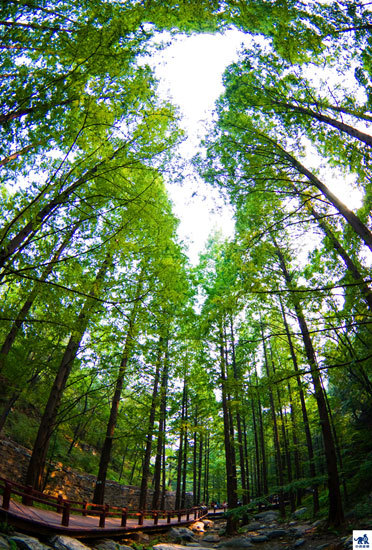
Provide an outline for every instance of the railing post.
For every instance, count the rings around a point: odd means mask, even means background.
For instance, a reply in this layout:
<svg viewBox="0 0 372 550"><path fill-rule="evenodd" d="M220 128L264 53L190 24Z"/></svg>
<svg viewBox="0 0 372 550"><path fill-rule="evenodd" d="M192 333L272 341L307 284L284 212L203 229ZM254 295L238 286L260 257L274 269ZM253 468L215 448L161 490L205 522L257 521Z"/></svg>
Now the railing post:
<svg viewBox="0 0 372 550"><path fill-rule="evenodd" d="M63 509L63 498L62 494L58 494L57 501L57 507L56 509L57 513L62 513Z"/></svg>
<svg viewBox="0 0 372 550"><path fill-rule="evenodd" d="M32 506L33 502L32 496L31 496L33 492L33 488L31 486L27 486L24 491L25 494L22 499L23 504L27 505L28 506Z"/></svg>
<svg viewBox="0 0 372 550"><path fill-rule="evenodd" d="M105 527L105 523L106 515L108 514L109 510L109 506L106 504L105 504L100 515L99 526L100 528L104 528Z"/></svg>
<svg viewBox="0 0 372 550"><path fill-rule="evenodd" d="M61 522L63 526L68 527L69 523L70 513L70 509L71 505L70 502L66 501L65 500L64 504L62 516L62 522Z"/></svg>
<svg viewBox="0 0 372 550"><path fill-rule="evenodd" d="M182 522L181 521L182 512L180 511L177 512L178 522Z"/></svg>
<svg viewBox="0 0 372 550"><path fill-rule="evenodd" d="M188 509L187 508L186 517L186 521L189 521L190 514L190 510Z"/></svg>
<svg viewBox="0 0 372 550"><path fill-rule="evenodd" d="M167 514L167 523L171 523L171 519L172 513L169 511Z"/></svg>
<svg viewBox="0 0 372 550"><path fill-rule="evenodd" d="M83 510L82 514L83 516L87 516L88 514L88 502L84 500L82 504L83 504Z"/></svg>
<svg viewBox="0 0 372 550"><path fill-rule="evenodd" d="M121 526L124 527L126 527L127 521L127 508L125 507L123 508L122 509L121 522Z"/></svg>
<svg viewBox="0 0 372 550"><path fill-rule="evenodd" d="M7 482L5 482L3 495L2 506L5 510L8 510L10 505L11 487L11 485Z"/></svg>
<svg viewBox="0 0 372 550"><path fill-rule="evenodd" d="M156 511L154 512L153 513L154 525L158 525L158 512Z"/></svg>
<svg viewBox="0 0 372 550"><path fill-rule="evenodd" d="M195 507L194 514L194 520L196 520L198 516L197 517L198 511L197 507L196 509Z"/></svg>
<svg viewBox="0 0 372 550"><path fill-rule="evenodd" d="M142 526L143 525L144 517L144 513L142 510L140 513L139 511L138 525Z"/></svg>

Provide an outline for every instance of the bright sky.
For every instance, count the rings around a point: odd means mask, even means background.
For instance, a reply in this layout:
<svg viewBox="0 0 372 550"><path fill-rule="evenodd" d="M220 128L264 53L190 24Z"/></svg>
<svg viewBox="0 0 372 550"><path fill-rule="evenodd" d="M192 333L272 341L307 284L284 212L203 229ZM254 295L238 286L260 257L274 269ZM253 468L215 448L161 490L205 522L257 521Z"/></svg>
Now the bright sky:
<svg viewBox="0 0 372 550"><path fill-rule="evenodd" d="M160 83L159 91L163 97L169 97L173 104L178 105L183 116L182 125L189 137L181 146L181 153L184 158L190 158L197 153L199 140L203 133L206 121L211 121L215 101L223 91L222 75L226 67L237 59L237 53L244 41L248 41L249 37L236 30L231 30L222 35L198 35L179 38L158 56L149 61L154 67ZM225 236L232 236L234 224L232 217L232 211L219 196L217 190L207 185L193 173L188 170L182 186L170 181L167 189L174 206L174 213L180 220L179 235L189 249L189 256L192 263L197 263L198 255L203 249L209 235L212 231L221 229Z"/></svg>
<svg viewBox="0 0 372 550"><path fill-rule="evenodd" d="M236 30L230 30L221 35L204 34L174 39L173 43L159 54L147 60L153 67L160 82L159 89L160 95L171 100L173 104L178 105L182 116L182 126L186 131L188 138L181 146L182 158L189 159L196 154L207 123L211 121L215 101L223 91L222 75L226 67L237 59L240 47L244 44L249 45L252 39L248 35ZM232 210L219 194L217 190L206 184L189 167L183 175L184 182L180 185L169 179L168 192L174 205L174 213L180 219L179 236L187 246L191 262L197 264L199 253L203 250L209 235L216 230L221 230L225 237L233 236L234 223ZM351 185L352 177L348 178L334 171L326 183L337 196L351 208L360 207L361 195Z"/></svg>

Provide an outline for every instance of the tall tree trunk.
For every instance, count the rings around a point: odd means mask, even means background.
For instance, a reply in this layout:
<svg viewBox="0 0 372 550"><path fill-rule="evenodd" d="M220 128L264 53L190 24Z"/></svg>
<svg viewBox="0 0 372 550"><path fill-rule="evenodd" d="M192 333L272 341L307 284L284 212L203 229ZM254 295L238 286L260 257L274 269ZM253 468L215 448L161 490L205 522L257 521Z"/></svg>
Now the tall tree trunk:
<svg viewBox="0 0 372 550"><path fill-rule="evenodd" d="M372 147L372 136L361 131L343 122L323 114L318 111L314 111L308 108L305 108L299 105L296 105L285 102L277 101L274 100L273 103L280 106L284 107L286 109L295 111L308 116L335 128L340 131L354 138L355 138L369 146Z"/></svg>
<svg viewBox="0 0 372 550"><path fill-rule="evenodd" d="M198 466L197 485L197 491L196 504L199 505L201 501L201 481L202 477L203 455L203 433L200 433L199 440L198 462Z"/></svg>
<svg viewBox="0 0 372 550"><path fill-rule="evenodd" d="M313 480L316 476L316 470L314 456L314 451L306 405L305 398L302 386L297 359L285 312L281 298L279 295L279 300L281 308L282 316L289 347L293 366L297 375L296 378L297 386L301 405L302 417L306 440L306 445L309 461L309 467L310 475ZM314 516L319 512L319 495L317 486L314 482L312 485L313 499L313 512Z"/></svg>
<svg viewBox="0 0 372 550"><path fill-rule="evenodd" d="M184 444L183 453L182 476L182 482L181 499L180 503L181 509L185 509L186 497L186 492L187 470L187 460L189 443L188 440L188 397L186 394L185 413L185 423Z"/></svg>
<svg viewBox="0 0 372 550"><path fill-rule="evenodd" d="M145 510L146 508L148 480L150 473L150 466L152 446L152 441L154 429L157 404L158 400L158 390L160 375L160 371L163 353L164 353L164 338L160 336L158 344L158 354L156 362L156 369L155 373L151 404L149 419L147 429L147 433L145 451L143 463L142 476L139 500L139 510Z"/></svg>
<svg viewBox="0 0 372 550"><path fill-rule="evenodd" d="M278 149L279 155L286 159L294 167L296 171L305 176L327 199L348 223L365 244L372 252L372 234L366 225L350 210L339 200L319 178L298 161L293 155L289 153L273 140L267 136L262 136L266 139L277 149Z"/></svg>
<svg viewBox="0 0 372 550"><path fill-rule="evenodd" d="M247 490L246 475L245 464L244 447L240 413L237 409L236 416L237 435L238 443L239 457L240 471L242 491L242 498L243 504L248 504L247 495ZM239 376L236 360L235 345L235 339L233 321L232 315L230 315L230 329L231 343L232 359L232 363L234 378L238 384Z"/></svg>
<svg viewBox="0 0 372 550"><path fill-rule="evenodd" d="M198 463L198 455L197 451L198 445L198 408L196 404L195 408L194 417L193 445L193 466L192 470L193 478L193 504L195 507L198 503L197 498L197 479L198 467L197 469Z"/></svg>
<svg viewBox="0 0 372 550"><path fill-rule="evenodd" d="M222 400L224 431L225 452L227 483L227 499L229 508L233 508L237 506L237 479L233 472L236 472L235 462L235 454L233 448L233 442L231 439L231 431L230 412L228 406L228 399L226 387L227 378L226 367L226 361L224 345L224 339L222 329L220 330L220 358L221 380Z"/></svg>
<svg viewBox="0 0 372 550"><path fill-rule="evenodd" d="M244 457L245 461L246 483L246 500L245 504L249 503L251 499L251 492L250 473L250 469L248 460L249 452L248 454L247 432L247 428L245 418L243 415L243 425L244 447Z"/></svg>
<svg viewBox="0 0 372 550"><path fill-rule="evenodd" d="M356 282L361 283L359 288L368 307L372 312L372 292L359 270L358 266L344 248L334 233L318 212L313 207L307 206L308 210L317 221L319 226L331 242L336 252L343 261L349 272ZM298 193L297 187L293 185L296 190Z"/></svg>
<svg viewBox="0 0 372 550"><path fill-rule="evenodd" d="M292 393L291 389L290 382L288 382L288 390L290 409L290 414L292 429L292 438L294 450L294 460L295 476L298 481L301 477L301 471L300 460L299 443L297 433L297 416L295 407L294 402L292 398ZM296 500L296 505L300 506L302 502L302 491L299 487L296 492L297 497Z"/></svg>
<svg viewBox="0 0 372 550"><path fill-rule="evenodd" d="M187 387L186 380L184 377L184 381L182 399L181 421L180 434L179 445L177 461L177 476L176 487L175 506L176 510L180 509L181 503L181 492L182 474L183 456L184 434L185 412L186 403L187 397Z"/></svg>
<svg viewBox="0 0 372 550"><path fill-rule="evenodd" d="M281 517L285 517L285 507L283 489L284 483L280 444L279 437L274 399L270 383L270 371L269 367L267 350L263 325L261 321L261 331L263 346L265 368L268 380L268 389L273 426L274 448L275 448L276 464L278 476L279 488L278 494L279 500L279 509Z"/></svg>
<svg viewBox="0 0 372 550"><path fill-rule="evenodd" d="M166 407L167 397L168 375L168 340L165 341L165 353L164 362L161 380L160 395L160 405L159 424L156 455L154 470L154 488L152 504L152 509L154 510L158 509L160 498L160 491L162 468L163 450L165 442Z"/></svg>
<svg viewBox="0 0 372 550"><path fill-rule="evenodd" d="M112 445L117 422L119 408L128 362L133 344L133 340L135 333L135 328L138 312L140 305L139 297L142 289L142 275L141 273L137 286L134 304L130 315L126 337L122 356L116 380L115 389L111 404L109 419L107 425L105 439L101 450L99 466L93 497L93 503L98 504L104 504L105 486L108 468L111 457Z"/></svg>
<svg viewBox="0 0 372 550"><path fill-rule="evenodd" d="M81 342L89 322L90 316L95 306L95 302L93 298L88 298L85 303L78 317L63 356L50 392L49 396L39 427L26 475L25 483L33 488L37 490L41 490L43 483L43 474L51 436L53 432L60 403L65 387ZM92 286L91 295L96 297L98 294L106 273L111 262L111 258L108 254L100 269Z"/></svg>
<svg viewBox="0 0 372 550"><path fill-rule="evenodd" d="M259 440L257 427L255 409L255 405L253 399L251 401L252 414L253 426L254 435L255 449L255 455L256 461L255 459L256 469L256 496L262 496L263 492L262 488L261 475L260 459L259 444Z"/></svg>
<svg viewBox="0 0 372 550"><path fill-rule="evenodd" d="M302 336L306 355L311 370L311 374L318 411L322 432L327 471L328 479L329 503L329 513L328 520L330 525L337 526L343 524L344 518L340 487L336 452L325 399L315 352L305 318L299 301L293 293L291 297ZM292 290L293 288L292 278L287 269L284 256L273 238L281 269L288 288Z"/></svg>

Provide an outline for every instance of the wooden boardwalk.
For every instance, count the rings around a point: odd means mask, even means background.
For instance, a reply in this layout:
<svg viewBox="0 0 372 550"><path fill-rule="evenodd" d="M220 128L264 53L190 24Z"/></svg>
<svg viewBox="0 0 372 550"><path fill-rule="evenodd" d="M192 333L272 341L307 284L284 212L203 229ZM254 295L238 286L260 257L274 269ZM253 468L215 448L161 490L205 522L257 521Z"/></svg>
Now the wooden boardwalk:
<svg viewBox="0 0 372 550"><path fill-rule="evenodd" d="M105 506L98 507L93 511L90 504L71 502L67 500L62 501L48 495L37 493L30 494L30 489L3 479L0 488L3 496L0 508L0 520L5 521L16 528L32 533L37 533L42 535L61 534L79 538L110 538L122 536L138 531L162 531L174 526L185 526L208 515L208 510L200 507L181 511L151 511L147 512L129 511L125 508L117 508ZM23 504L19 499L11 498L11 493L29 499L29 504ZM36 503L42 504L42 508L30 504ZM71 508L72 504L80 507ZM52 510L45 508L52 506Z"/></svg>

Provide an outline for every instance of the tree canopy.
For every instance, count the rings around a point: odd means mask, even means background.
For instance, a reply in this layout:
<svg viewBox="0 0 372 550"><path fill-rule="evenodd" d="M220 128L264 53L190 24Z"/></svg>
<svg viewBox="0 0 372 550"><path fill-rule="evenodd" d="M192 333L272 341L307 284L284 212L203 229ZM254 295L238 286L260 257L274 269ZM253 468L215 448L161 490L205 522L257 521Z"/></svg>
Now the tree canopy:
<svg viewBox="0 0 372 550"><path fill-rule="evenodd" d="M282 515L304 503L310 516L327 514L329 524L339 526L347 508L360 515L372 487L370 430L372 423L371 323L372 295L370 272L372 244L371 214L371 11L368 4L351 0L322 2L234 1L54 1L11 0L1 5L1 132L0 323L0 430L33 450L25 481L38 490L46 486L51 464L58 459L97 476L93 500L102 504L107 478L141 487L140 508L164 508L166 489L174 489L176 508L183 508L190 493L194 504L224 500L245 514L259 504L276 498ZM223 189L234 210L236 228L231 240L212 233L197 266L191 266L177 232L177 221L166 189L181 171L176 150L185 136L176 106L160 97L155 76L144 59L162 46L162 35L223 32L233 26L252 39L224 74L224 92L217 102L213 122L191 165L208 184ZM358 209L346 204L342 193L349 185L361 199ZM238 515L231 515L227 528L234 531Z"/></svg>

